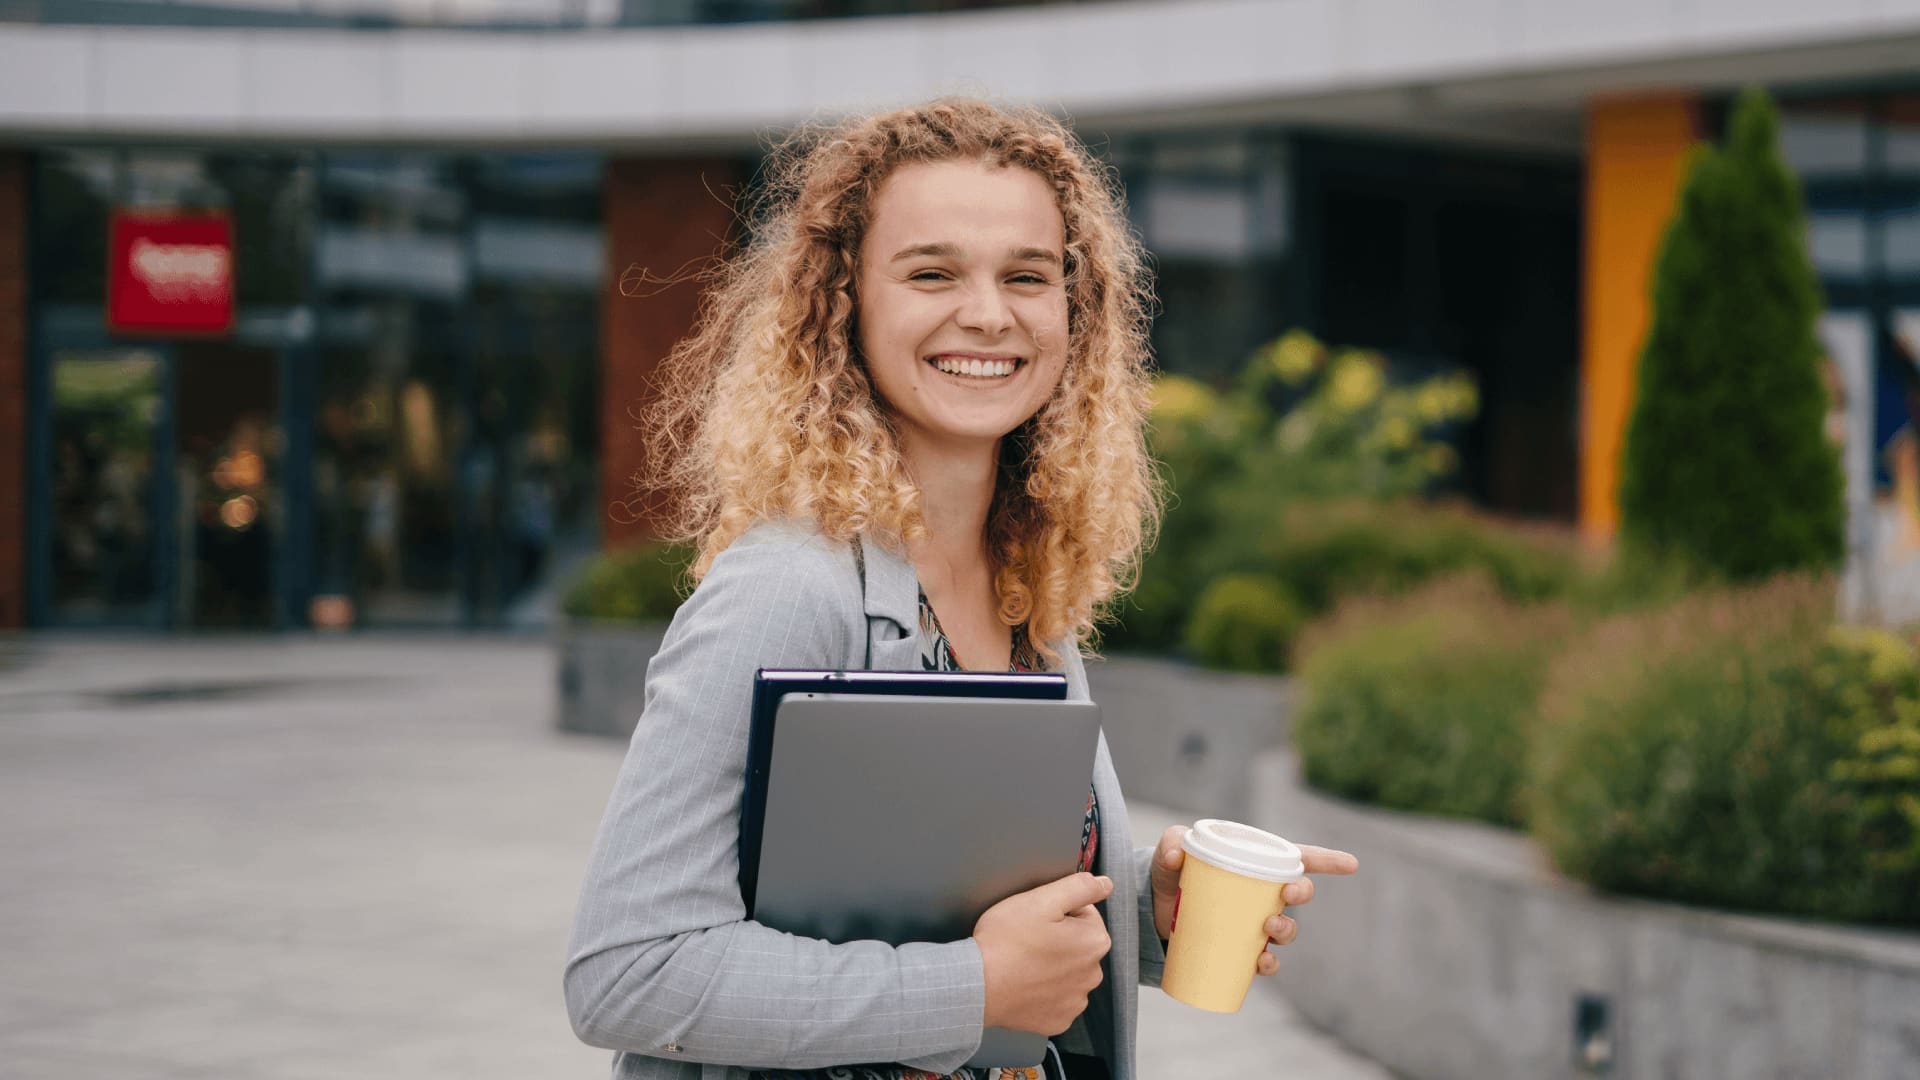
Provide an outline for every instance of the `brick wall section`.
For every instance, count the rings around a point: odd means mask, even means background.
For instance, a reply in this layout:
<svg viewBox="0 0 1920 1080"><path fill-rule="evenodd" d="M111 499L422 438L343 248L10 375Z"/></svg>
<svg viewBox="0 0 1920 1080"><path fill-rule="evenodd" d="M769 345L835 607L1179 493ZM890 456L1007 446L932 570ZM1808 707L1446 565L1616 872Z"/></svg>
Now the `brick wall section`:
<svg viewBox="0 0 1920 1080"><path fill-rule="evenodd" d="M28 158L25 152L0 149L0 628L21 628L25 615L26 481L27 305L27 266L26 235Z"/></svg>
<svg viewBox="0 0 1920 1080"><path fill-rule="evenodd" d="M728 199L744 173L733 159L622 159L609 162L603 191L608 270L602 310L600 471L606 547L614 548L650 537L650 507L635 503L632 477L646 465L637 414L649 400L650 380L659 363L694 325L700 294L699 282L640 286L623 296L621 277L644 269L657 279L700 269L700 261L723 253L733 226L734 209Z"/></svg>

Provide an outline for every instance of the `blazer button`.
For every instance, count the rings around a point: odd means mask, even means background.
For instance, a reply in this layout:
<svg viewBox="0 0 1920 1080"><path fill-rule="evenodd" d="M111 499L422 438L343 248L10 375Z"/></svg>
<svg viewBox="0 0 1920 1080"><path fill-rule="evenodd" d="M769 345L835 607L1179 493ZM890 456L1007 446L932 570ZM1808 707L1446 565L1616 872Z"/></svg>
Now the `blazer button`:
<svg viewBox="0 0 1920 1080"><path fill-rule="evenodd" d="M671 1053L678 1053L682 1052L682 1047L676 1043L669 1043L662 1048L664 1052Z"/></svg>

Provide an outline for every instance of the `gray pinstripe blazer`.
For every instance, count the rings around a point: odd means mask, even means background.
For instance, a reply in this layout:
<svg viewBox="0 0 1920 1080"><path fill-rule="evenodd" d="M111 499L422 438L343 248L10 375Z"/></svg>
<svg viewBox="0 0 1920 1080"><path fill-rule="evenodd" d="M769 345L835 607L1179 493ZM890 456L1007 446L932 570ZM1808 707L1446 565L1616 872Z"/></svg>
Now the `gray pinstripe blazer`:
<svg viewBox="0 0 1920 1080"><path fill-rule="evenodd" d="M742 1080L751 1068L805 1069L892 1061L942 1074L962 1066L980 1042L985 997L981 956L973 939L892 947L875 941L835 944L792 936L747 920L737 884L737 841L753 677L759 667L842 669L911 670L919 665L917 576L910 562L874 543L865 544L864 584L850 545L830 541L805 524L775 523L754 527L723 552L675 618L647 673L645 704L592 849L571 937L563 987L573 1028L583 1042L615 1050L613 1076L654 1080ZM1103 735L1093 774L1103 827L1095 870L1114 879L1115 893L1101 906L1113 944L1086 1017L1090 1034L1118 1080L1133 1080L1137 984L1157 985L1164 957L1154 930L1147 869L1152 848L1132 849L1125 807ZM1078 652L1068 651L1065 668L1074 698L1089 696Z"/></svg>

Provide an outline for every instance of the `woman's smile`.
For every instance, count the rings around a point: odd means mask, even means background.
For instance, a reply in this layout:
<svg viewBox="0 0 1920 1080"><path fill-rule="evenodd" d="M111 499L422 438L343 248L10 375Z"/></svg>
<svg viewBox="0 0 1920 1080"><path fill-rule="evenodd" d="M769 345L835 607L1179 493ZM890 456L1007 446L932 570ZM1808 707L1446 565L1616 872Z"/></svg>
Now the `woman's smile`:
<svg viewBox="0 0 1920 1080"><path fill-rule="evenodd" d="M1055 191L1041 175L1024 167L995 165L971 159L903 165L883 181L874 197L871 224L863 240L857 305L860 349L877 394L893 420L903 453L910 458L934 445L990 463L997 442L1037 414L1060 385L1067 358L1068 328L1064 222Z"/></svg>
<svg viewBox="0 0 1920 1080"><path fill-rule="evenodd" d="M964 383L985 384L1006 381L1027 365L1019 356L962 352L945 352L925 357L926 363Z"/></svg>

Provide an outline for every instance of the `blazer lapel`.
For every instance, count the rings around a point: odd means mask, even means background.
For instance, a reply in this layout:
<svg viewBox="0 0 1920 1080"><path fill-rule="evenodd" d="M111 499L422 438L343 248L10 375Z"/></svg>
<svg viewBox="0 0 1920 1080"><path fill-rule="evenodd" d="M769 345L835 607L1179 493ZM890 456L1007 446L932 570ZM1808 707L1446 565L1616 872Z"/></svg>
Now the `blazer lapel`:
<svg viewBox="0 0 1920 1080"><path fill-rule="evenodd" d="M869 537L862 537L865 576L863 598L868 630L868 670L918 670L920 666L918 587L917 572L903 554Z"/></svg>

